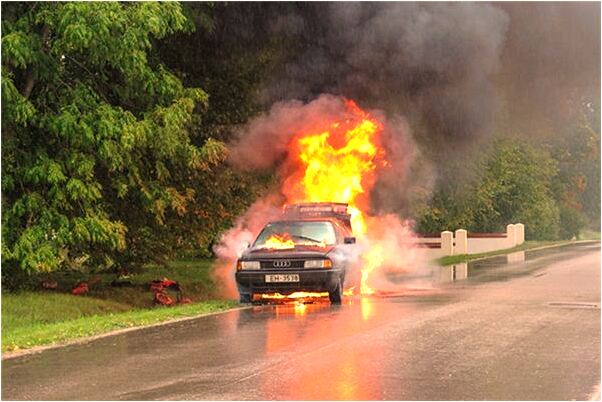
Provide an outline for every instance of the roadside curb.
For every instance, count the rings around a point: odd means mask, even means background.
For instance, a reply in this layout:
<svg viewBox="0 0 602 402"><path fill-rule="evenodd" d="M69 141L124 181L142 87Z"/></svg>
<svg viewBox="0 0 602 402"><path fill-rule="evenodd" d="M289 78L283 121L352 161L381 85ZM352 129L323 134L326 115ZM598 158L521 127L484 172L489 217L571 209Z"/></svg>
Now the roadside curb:
<svg viewBox="0 0 602 402"><path fill-rule="evenodd" d="M437 263L438 266L442 267L459 264L466 263L500 257L519 252L527 252L546 249L559 247L576 244L595 243L600 243L600 240L577 240L573 241L569 241L563 242L556 244L547 245L531 248L521 250L509 251L507 252L489 256L475 258L460 262L451 264L443 265Z"/></svg>
<svg viewBox="0 0 602 402"><path fill-rule="evenodd" d="M242 306L221 311L173 319L152 324L118 329L104 333L74 340L47 345L34 347L26 349L20 349L16 351L12 351L2 352L1 361L3 361L25 356L43 352L48 350L61 348L76 345L88 343L103 338L113 336L144 329L182 322L231 312L249 309L254 306Z"/></svg>

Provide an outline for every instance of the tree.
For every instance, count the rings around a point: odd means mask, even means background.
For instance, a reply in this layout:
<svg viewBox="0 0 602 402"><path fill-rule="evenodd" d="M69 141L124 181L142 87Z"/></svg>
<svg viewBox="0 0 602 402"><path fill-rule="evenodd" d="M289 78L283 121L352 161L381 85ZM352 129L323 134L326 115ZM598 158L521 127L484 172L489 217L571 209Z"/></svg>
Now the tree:
<svg viewBox="0 0 602 402"><path fill-rule="evenodd" d="M557 165L548 152L534 148L527 143L516 139L507 139L494 142L492 155L484 167L484 176L473 193L472 208L466 212L470 217L470 224L467 230L490 232L503 230L507 224L519 222L525 223L527 239L553 239L558 237L559 212L551 189L552 183L557 171Z"/></svg>
<svg viewBox="0 0 602 402"><path fill-rule="evenodd" d="M558 162L559 170L553 188L560 207L561 238L571 238L577 235L586 225L599 231L600 225L600 145L599 106L594 106L594 102L582 101L575 118L569 122L562 135L552 141L550 145L552 155Z"/></svg>
<svg viewBox="0 0 602 402"><path fill-rule="evenodd" d="M418 228L427 228L427 231L454 230L461 227L473 232L503 232L507 224L520 222L525 224L527 239L556 239L559 233L559 210L551 187L557 173L557 162L545 151L534 147L523 141L516 139L497 139L492 145L489 155L480 166L481 177L465 189L466 195L457 195L453 197L437 196L419 218Z"/></svg>
<svg viewBox="0 0 602 402"><path fill-rule="evenodd" d="M50 271L62 268L103 268L162 258L177 245L172 239L183 234L170 232L174 222L186 218L191 204L197 203L200 195L187 184L189 178L212 174L212 167L224 160L227 151L222 143L211 138L194 143L193 117L207 109L208 97L202 89L185 87L179 78L167 69L158 56L154 44L177 32L191 31L194 27L177 3L121 3L76 2L72 3L19 3L3 5L2 26L2 160L4 169L2 177L2 246L3 276L19 270L29 272Z"/></svg>
<svg viewBox="0 0 602 402"><path fill-rule="evenodd" d="M159 56L173 72L178 75L186 86L202 87L209 97L210 101L202 115L195 115L193 129L195 134L192 139L193 143L201 145L210 137L227 143L234 137L238 128L265 108L259 95L276 65L280 65L284 46L281 38L268 30L270 15L275 16L281 6L273 3L183 3L184 10L199 29L177 33L157 45ZM258 173L234 171L225 160L211 170L186 179L189 186L195 190L198 196L196 202L188 206L191 211L187 218L172 222L181 226L176 232L187 234L177 241L189 242L184 248L190 250L188 254L208 256L223 231L231 227L235 218L244 212L259 195L265 194L266 188L274 181L273 172Z"/></svg>

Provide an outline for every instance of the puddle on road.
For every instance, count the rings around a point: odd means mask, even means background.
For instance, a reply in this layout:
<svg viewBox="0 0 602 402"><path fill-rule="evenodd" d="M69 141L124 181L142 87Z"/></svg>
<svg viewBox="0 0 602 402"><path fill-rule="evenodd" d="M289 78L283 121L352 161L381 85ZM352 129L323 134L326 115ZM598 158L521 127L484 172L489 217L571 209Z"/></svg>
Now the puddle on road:
<svg viewBox="0 0 602 402"><path fill-rule="evenodd" d="M521 251L500 256L442 267L440 267L437 283L441 286L453 284L465 280L472 282L504 281L515 277L529 275L536 277L544 276L546 272L538 273L537 271L555 262L574 257L593 250L600 249L600 243L588 243L570 244L563 246L545 249Z"/></svg>

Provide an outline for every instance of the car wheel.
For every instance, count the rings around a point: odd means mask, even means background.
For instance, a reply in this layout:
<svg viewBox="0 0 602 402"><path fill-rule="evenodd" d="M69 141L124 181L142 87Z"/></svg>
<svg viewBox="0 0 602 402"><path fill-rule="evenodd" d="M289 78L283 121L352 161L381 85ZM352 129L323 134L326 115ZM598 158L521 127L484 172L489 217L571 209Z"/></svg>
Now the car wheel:
<svg viewBox="0 0 602 402"><path fill-rule="evenodd" d="M245 304L251 303L252 299L251 294L245 293L240 293L240 303Z"/></svg>
<svg viewBox="0 0 602 402"><path fill-rule="evenodd" d="M342 300L342 286L341 281L339 278L336 288L332 291L329 292L329 299L332 305L333 304L341 304Z"/></svg>

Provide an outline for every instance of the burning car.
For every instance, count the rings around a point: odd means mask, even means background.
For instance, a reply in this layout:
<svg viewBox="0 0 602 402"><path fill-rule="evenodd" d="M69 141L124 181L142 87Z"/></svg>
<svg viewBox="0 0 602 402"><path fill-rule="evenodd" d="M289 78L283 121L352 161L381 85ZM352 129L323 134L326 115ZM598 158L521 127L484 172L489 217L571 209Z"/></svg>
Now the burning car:
<svg viewBox="0 0 602 402"><path fill-rule="evenodd" d="M359 272L353 272L350 262L351 251L350 247L356 240L352 233L351 216L347 211L348 204L343 203L304 203L286 206L282 215L279 219L266 224L252 245L245 251L237 262L237 270L235 276L241 303L251 303L254 294L277 294L286 295L296 292L327 292L330 302L334 304L341 303L343 290L359 282Z"/></svg>

